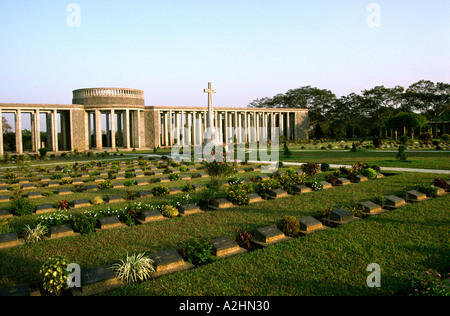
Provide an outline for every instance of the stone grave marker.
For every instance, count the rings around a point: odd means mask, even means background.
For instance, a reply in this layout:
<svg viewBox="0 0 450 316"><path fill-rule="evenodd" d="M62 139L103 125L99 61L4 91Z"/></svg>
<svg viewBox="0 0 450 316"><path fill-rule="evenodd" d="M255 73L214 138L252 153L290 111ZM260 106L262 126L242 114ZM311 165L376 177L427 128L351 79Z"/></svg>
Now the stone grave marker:
<svg viewBox="0 0 450 316"><path fill-rule="evenodd" d="M320 221L311 216L310 216L298 219L300 226L300 234L303 235L307 235L320 231L327 229L327 227L323 225L324 224Z"/></svg>
<svg viewBox="0 0 450 316"><path fill-rule="evenodd" d="M368 215L375 215L386 211L380 205L376 204L371 201L364 201L359 204L363 209L363 214Z"/></svg>
<svg viewBox="0 0 450 316"><path fill-rule="evenodd" d="M238 173L245 173L245 170L241 168L239 168L235 170L237 174Z"/></svg>
<svg viewBox="0 0 450 316"><path fill-rule="evenodd" d="M94 182L101 182L105 180L103 177L95 177L93 178Z"/></svg>
<svg viewBox="0 0 450 316"><path fill-rule="evenodd" d="M41 214L45 213L52 212L56 211L56 209L54 209L52 204L43 204L41 205L37 205L36 208L36 214Z"/></svg>
<svg viewBox="0 0 450 316"><path fill-rule="evenodd" d="M27 199L32 199L41 198L42 196L41 192L37 191L39 192L32 192L28 193L27 197L29 198Z"/></svg>
<svg viewBox="0 0 450 316"><path fill-rule="evenodd" d="M169 194L171 195L178 194L182 192L178 187L170 187L169 190Z"/></svg>
<svg viewBox="0 0 450 316"><path fill-rule="evenodd" d="M267 175L259 175L257 178L260 180L268 180L271 178Z"/></svg>
<svg viewBox="0 0 450 316"><path fill-rule="evenodd" d="M326 181L320 181L320 183L323 187L323 189L325 189L332 188L332 184Z"/></svg>
<svg viewBox="0 0 450 316"><path fill-rule="evenodd" d="M63 195L72 194L73 192L68 188L60 188L62 189L58 189L57 192L58 195Z"/></svg>
<svg viewBox="0 0 450 316"><path fill-rule="evenodd" d="M125 176L121 174L119 175L118 173L115 177L115 180L121 180L125 179Z"/></svg>
<svg viewBox="0 0 450 316"><path fill-rule="evenodd" d="M59 182L57 181L49 181L47 185L49 187L55 187L59 186Z"/></svg>
<svg viewBox="0 0 450 316"><path fill-rule="evenodd" d="M83 184L83 181L81 179L77 178L72 180L72 184L75 185Z"/></svg>
<svg viewBox="0 0 450 316"><path fill-rule="evenodd" d="M360 220L362 218L355 217L352 213L347 210L340 208L339 209L335 209L330 212L329 216L326 217L322 220L324 224L328 226L335 227L341 225L347 224L354 221Z"/></svg>
<svg viewBox="0 0 450 316"><path fill-rule="evenodd" d="M410 202L418 202L430 199L428 198L427 198L426 194L423 193L415 190L409 190L411 191L407 191L407 201Z"/></svg>
<svg viewBox="0 0 450 316"><path fill-rule="evenodd" d="M0 249L2 249L14 247L20 245L21 243L16 232L12 232L14 233L11 233L0 235Z"/></svg>
<svg viewBox="0 0 450 316"><path fill-rule="evenodd" d="M152 195L151 191L139 191L138 194L139 197L142 198L148 198L152 196Z"/></svg>
<svg viewBox="0 0 450 316"><path fill-rule="evenodd" d="M340 186L347 185L351 183L349 179L344 178L340 177L342 178L338 178L336 184L336 185Z"/></svg>
<svg viewBox="0 0 450 316"><path fill-rule="evenodd" d="M367 181L368 181L368 178L366 176L360 175L356 175L353 179L352 177L352 181L356 183Z"/></svg>
<svg viewBox="0 0 450 316"><path fill-rule="evenodd" d="M376 172L376 178L378 179L379 178L383 178L384 176L382 173Z"/></svg>
<svg viewBox="0 0 450 316"><path fill-rule="evenodd" d="M269 198L271 199L275 199L288 196L288 193L285 191L281 189L273 189L268 192L269 194Z"/></svg>
<svg viewBox="0 0 450 316"><path fill-rule="evenodd" d="M202 211L200 209L197 205L193 204L185 204L178 206L178 208L179 214L182 216L186 216L191 215Z"/></svg>
<svg viewBox="0 0 450 316"><path fill-rule="evenodd" d="M10 210L0 210L0 219L11 218L14 216L11 212Z"/></svg>
<svg viewBox="0 0 450 316"><path fill-rule="evenodd" d="M108 203L114 203L123 202L124 200L121 195L110 195L106 198L108 199Z"/></svg>
<svg viewBox="0 0 450 316"><path fill-rule="evenodd" d="M144 173L140 172L136 172L135 175L136 178L140 177L144 177Z"/></svg>
<svg viewBox="0 0 450 316"><path fill-rule="evenodd" d="M3 195L1 196L0 197L0 202L8 202L9 200L9 196L7 195Z"/></svg>
<svg viewBox="0 0 450 316"><path fill-rule="evenodd" d="M304 185L297 185L292 189L294 189L294 193L299 194L311 192L311 188L308 187Z"/></svg>
<svg viewBox="0 0 450 316"><path fill-rule="evenodd" d="M76 208L86 207L91 205L88 199L78 199L73 201L73 207Z"/></svg>
<svg viewBox="0 0 450 316"><path fill-rule="evenodd" d="M211 208L216 210L230 208L234 206L232 202L224 198L219 198L214 200L213 200L209 206Z"/></svg>
<svg viewBox="0 0 450 316"><path fill-rule="evenodd" d="M86 191L95 191L99 190L98 185L86 185Z"/></svg>
<svg viewBox="0 0 450 316"><path fill-rule="evenodd" d="M148 183L148 181L144 179L138 179L140 180L135 180L135 184L138 186L147 185Z"/></svg>
<svg viewBox="0 0 450 316"><path fill-rule="evenodd" d="M263 200L258 194L254 193L249 193L250 194L247 194L248 199L249 197L249 203L252 203L264 201Z"/></svg>
<svg viewBox="0 0 450 316"><path fill-rule="evenodd" d="M152 254L149 256L154 262L156 272L152 275L154 278L170 273L189 269L194 267L194 265L190 263L184 261L180 254L174 249L169 249Z"/></svg>
<svg viewBox="0 0 450 316"><path fill-rule="evenodd" d="M110 265L106 265L98 267L83 270L81 272L81 288L71 288L72 296L90 296L99 294L108 291L112 290L125 285L123 281L118 280L115 275L115 272L112 270Z"/></svg>
<svg viewBox="0 0 450 316"><path fill-rule="evenodd" d="M387 208L396 208L401 207L406 205L406 201L403 199L394 195L391 195L384 198L386 199L385 206Z"/></svg>
<svg viewBox="0 0 450 316"><path fill-rule="evenodd" d="M140 216L141 217L137 219L143 224L152 222L159 221L166 219L161 213L159 210L148 210L150 211L145 211L141 212Z"/></svg>
<svg viewBox="0 0 450 316"><path fill-rule="evenodd" d="M193 184L193 186L195 190L203 188L205 185L202 183L196 183L198 184Z"/></svg>
<svg viewBox="0 0 450 316"><path fill-rule="evenodd" d="M50 235L50 239L54 239L66 237L75 235L75 234L70 224L61 224L63 225L51 226L49 229Z"/></svg>
<svg viewBox="0 0 450 316"><path fill-rule="evenodd" d="M437 195L440 196L445 195L446 193L444 189L440 187L434 186L437 190Z"/></svg>
<svg viewBox="0 0 450 316"><path fill-rule="evenodd" d="M217 238L211 241L215 255L216 256L221 258L225 258L231 256L247 252L247 250L243 248L240 247L231 237L227 236L223 237Z"/></svg>
<svg viewBox="0 0 450 316"><path fill-rule="evenodd" d="M286 236L284 233L275 226L271 225L273 226L269 226L261 228L255 230L254 236L251 242L263 247L291 239L291 237Z"/></svg>
<svg viewBox="0 0 450 316"><path fill-rule="evenodd" d="M22 189L25 190L31 189L35 189L37 187L32 183L27 183L23 185L22 184Z"/></svg>
<svg viewBox="0 0 450 316"><path fill-rule="evenodd" d="M42 182L46 182L50 181L50 177L43 177L39 180Z"/></svg>
<svg viewBox="0 0 450 316"><path fill-rule="evenodd" d="M122 188L126 186L121 182L115 182L117 183L113 183L113 187L114 189L118 188Z"/></svg>
<svg viewBox="0 0 450 316"><path fill-rule="evenodd" d="M161 177L160 180L160 182L164 183L165 182L170 182L170 179L167 177Z"/></svg>
<svg viewBox="0 0 450 316"><path fill-rule="evenodd" d="M100 229L104 230L106 229L110 229L127 226L121 222L117 216L110 216L108 217L99 218L98 220L100 227Z"/></svg>

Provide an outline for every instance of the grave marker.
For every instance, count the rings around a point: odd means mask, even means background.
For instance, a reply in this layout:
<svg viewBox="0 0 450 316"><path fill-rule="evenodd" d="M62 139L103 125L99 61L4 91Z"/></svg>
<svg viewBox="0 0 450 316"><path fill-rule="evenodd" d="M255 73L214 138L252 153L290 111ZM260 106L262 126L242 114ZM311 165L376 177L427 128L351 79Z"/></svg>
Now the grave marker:
<svg viewBox="0 0 450 316"><path fill-rule="evenodd" d="M360 220L362 218L355 217L352 213L347 210L340 208L339 209L335 209L330 212L329 216L326 217L322 219L323 223L328 226L335 227L341 225L347 224L354 221Z"/></svg>
<svg viewBox="0 0 450 316"><path fill-rule="evenodd" d="M299 219L298 219L300 226L300 234L303 235L307 235L320 231L327 229L327 227L323 225L324 224L320 221L311 216L309 216Z"/></svg>
<svg viewBox="0 0 450 316"><path fill-rule="evenodd" d="M181 216L186 216L200 212L201 212L200 207L194 204L184 204L186 205L182 205L178 206L178 209Z"/></svg>
<svg viewBox="0 0 450 316"><path fill-rule="evenodd" d="M311 192L311 188L308 187L304 185L297 185L292 189L294 189L294 193L301 194L303 193L307 193Z"/></svg>
<svg viewBox="0 0 450 316"><path fill-rule="evenodd" d="M87 269L81 271L81 288L77 288L75 287L71 289L73 296L90 296L102 293L103 292L110 291L114 289L126 285L123 281L118 280L115 275L115 272L112 270L110 265L103 266Z"/></svg>
<svg viewBox="0 0 450 316"><path fill-rule="evenodd" d="M54 209L52 204L43 204L41 205L37 205L36 208L36 214L40 214L44 213L53 212L57 210L55 209Z"/></svg>
<svg viewBox="0 0 450 316"><path fill-rule="evenodd" d="M99 218L98 220L100 227L102 230L110 229L127 226L121 222L117 216L109 216L111 217L107 217Z"/></svg>
<svg viewBox="0 0 450 316"><path fill-rule="evenodd" d="M13 215L10 210L0 210L0 219L11 218L13 217Z"/></svg>
<svg viewBox="0 0 450 316"><path fill-rule="evenodd" d="M228 236L224 236L226 237L222 237L214 239L211 242L214 252L217 257L224 258L242 253L247 252L247 250L243 248L240 247L233 239Z"/></svg>
<svg viewBox="0 0 450 316"><path fill-rule="evenodd" d="M269 194L269 198L271 199L275 199L283 197L289 196L287 192L281 189L273 189L268 192Z"/></svg>
<svg viewBox="0 0 450 316"><path fill-rule="evenodd" d="M249 193L250 194L247 194L248 199L249 197L249 203L252 203L264 201L263 200L258 194L254 193Z"/></svg>
<svg viewBox="0 0 450 316"><path fill-rule="evenodd" d="M114 203L123 202L124 200L121 195L110 195L106 198L108 198L108 202L110 203Z"/></svg>
<svg viewBox="0 0 450 316"><path fill-rule="evenodd" d="M91 205L88 199L77 199L79 200L74 200L73 203L73 207L75 208L79 208L89 206Z"/></svg>
<svg viewBox="0 0 450 316"><path fill-rule="evenodd" d="M386 211L381 206L370 201L364 201L366 202L362 202L359 204L363 209L363 214L368 215L375 215Z"/></svg>
<svg viewBox="0 0 450 316"><path fill-rule="evenodd" d="M23 240L19 240L18 236L16 232L12 232L14 233L11 233L0 235L0 249L2 249L14 247L19 245L24 244L24 241Z"/></svg>
<svg viewBox="0 0 450 316"><path fill-rule="evenodd" d="M50 239L54 239L66 237L75 235L71 225L69 224L61 224L63 225L51 226L49 230L50 234Z"/></svg>
<svg viewBox="0 0 450 316"><path fill-rule="evenodd" d="M384 198L386 199L385 206L387 208L395 208L393 209L400 207L407 205L406 204L405 200L401 198L394 195L391 195Z"/></svg>
<svg viewBox="0 0 450 316"><path fill-rule="evenodd" d="M342 178L338 178L336 184L336 185L340 186L347 185L351 183L349 179L344 178L340 177Z"/></svg>
<svg viewBox="0 0 450 316"><path fill-rule="evenodd" d="M39 192L32 192L28 193L27 197L29 198L27 199L33 199L40 198L42 197L41 192L37 191Z"/></svg>
<svg viewBox="0 0 450 316"><path fill-rule="evenodd" d="M430 199L428 198L427 198L426 194L423 193L415 190L409 190L411 191L407 191L407 201L410 202L418 202Z"/></svg>
<svg viewBox="0 0 450 316"><path fill-rule="evenodd" d="M213 200L209 206L211 208L216 210L221 209L230 208L234 206L232 202L224 198L220 198Z"/></svg>
<svg viewBox="0 0 450 316"><path fill-rule="evenodd" d="M286 236L283 232L276 227L272 225L273 226L269 226L257 229L254 234L254 238L252 239L252 243L256 243L255 244L263 247L291 239L291 237Z"/></svg>
<svg viewBox="0 0 450 316"><path fill-rule="evenodd" d="M192 263L185 262L178 252L174 249L169 249L171 250L166 250L155 253L149 256L154 262L156 272L152 275L154 278L170 273L178 271L186 270L194 267Z"/></svg>
<svg viewBox="0 0 450 316"><path fill-rule="evenodd" d="M150 211L145 211L141 212L140 218L138 218L139 222L140 222L143 224L152 222L159 221L166 219L161 213L159 210L148 210Z"/></svg>

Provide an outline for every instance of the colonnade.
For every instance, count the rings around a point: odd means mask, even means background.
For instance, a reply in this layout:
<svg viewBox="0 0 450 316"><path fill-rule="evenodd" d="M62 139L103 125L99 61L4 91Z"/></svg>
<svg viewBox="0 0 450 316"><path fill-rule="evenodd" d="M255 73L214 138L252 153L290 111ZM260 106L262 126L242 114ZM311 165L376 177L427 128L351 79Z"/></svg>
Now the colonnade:
<svg viewBox="0 0 450 316"><path fill-rule="evenodd" d="M67 150L70 148L71 138L71 124L70 122L71 110L45 109L36 108L34 109L29 108L7 109L0 108L0 118L2 118L3 114L10 113L14 115L15 147L12 151L22 155L24 151L23 142L23 128L24 124L22 116L24 114L29 114L30 118L29 124L31 135L31 152L38 152L40 148L47 147L51 151ZM46 131L46 139L41 139L41 123L42 115L45 121ZM3 137L0 137L0 155L4 155L4 141ZM0 120L0 135L3 136L3 128L2 120ZM61 135L60 140L58 140L58 120L61 131Z"/></svg>
<svg viewBox="0 0 450 316"><path fill-rule="evenodd" d="M267 109L244 110L240 109L225 109L227 110L215 109L213 121L215 126L219 131L219 141L229 143L253 143L271 139L271 132L273 127L279 128L279 135L284 137L287 141L292 141L298 138L297 131L295 127L295 113L287 110L282 111L278 111ZM159 144L160 147L169 147L176 144L183 145L201 145L204 140L207 127L207 110L196 110L188 109L184 110L168 109L159 109L159 125L160 129Z"/></svg>

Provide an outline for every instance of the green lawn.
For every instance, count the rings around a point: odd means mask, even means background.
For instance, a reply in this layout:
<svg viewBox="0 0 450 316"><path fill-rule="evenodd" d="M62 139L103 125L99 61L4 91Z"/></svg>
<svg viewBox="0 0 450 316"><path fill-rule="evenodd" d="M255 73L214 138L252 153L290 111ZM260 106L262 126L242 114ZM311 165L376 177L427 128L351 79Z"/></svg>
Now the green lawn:
<svg viewBox="0 0 450 316"><path fill-rule="evenodd" d="M110 294L116 295L349 295L398 294L401 289L393 276L395 272L434 269L444 274L449 272L449 229L450 217L448 207L450 199L448 195L439 198L356 222L340 228L327 230L308 237L294 240L217 262L189 271L163 277L157 280L126 287ZM235 237L236 229L252 232L257 228L278 223L285 215L292 215L298 218L311 215L318 216L324 208L356 205L360 201L382 195L401 194L406 188L419 182L430 182L440 175L403 173L397 175L362 183L296 196L218 211L208 211L183 218L178 218L155 223L42 242L0 251L0 288L26 283L39 283L38 271L46 258L57 254L66 256L70 261L79 263L83 269L117 262L129 253L145 252L152 253L165 249L175 248L180 249L182 243L198 236L211 239L223 236ZM364 285L367 276L366 267L374 261L382 267L382 288L370 289ZM15 228L33 219L36 215L27 218L15 219ZM181 181L169 184L178 186L185 182ZM248 178L252 174L242 174ZM149 203L156 201L152 198Z"/></svg>

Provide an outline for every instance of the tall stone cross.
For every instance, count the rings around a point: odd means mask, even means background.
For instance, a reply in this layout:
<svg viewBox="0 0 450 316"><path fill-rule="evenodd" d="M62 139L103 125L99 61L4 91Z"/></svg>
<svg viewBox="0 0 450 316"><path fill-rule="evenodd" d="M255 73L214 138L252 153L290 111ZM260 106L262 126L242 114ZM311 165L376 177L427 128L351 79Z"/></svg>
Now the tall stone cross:
<svg viewBox="0 0 450 316"><path fill-rule="evenodd" d="M212 84L210 81L208 84L208 89L204 89L204 93L208 93L208 128L212 128L214 127L213 120L213 99L212 97L215 92L217 91L212 89Z"/></svg>

